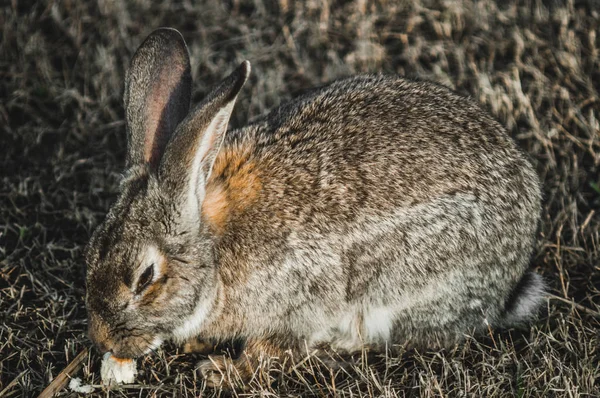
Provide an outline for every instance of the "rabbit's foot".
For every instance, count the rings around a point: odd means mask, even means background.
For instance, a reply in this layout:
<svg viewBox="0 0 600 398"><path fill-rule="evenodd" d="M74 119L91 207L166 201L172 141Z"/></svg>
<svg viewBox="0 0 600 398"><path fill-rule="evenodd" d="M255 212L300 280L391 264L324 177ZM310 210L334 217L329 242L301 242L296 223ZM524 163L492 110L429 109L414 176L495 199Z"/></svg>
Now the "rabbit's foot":
<svg viewBox="0 0 600 398"><path fill-rule="evenodd" d="M226 362L224 356L211 356L206 360L198 362L198 368L203 378L206 382L207 386L211 387L215 387L219 386L223 382L225 378L226 366Z"/></svg>
<svg viewBox="0 0 600 398"><path fill-rule="evenodd" d="M209 356L209 359L199 363L199 369L208 386L215 387L220 386L224 388L240 388L245 389L249 387L250 383L255 382L263 385L270 384L273 380L271 373L273 371L281 371L290 366L292 357L293 349L285 350L278 344L274 341L268 340L250 340L246 342L244 350L238 358L234 359L228 356Z"/></svg>
<svg viewBox="0 0 600 398"><path fill-rule="evenodd" d="M214 344L212 344L210 340L206 340L199 337L192 337L185 342L183 346L183 353L196 353L200 354L207 355L214 352Z"/></svg>
<svg viewBox="0 0 600 398"><path fill-rule="evenodd" d="M242 388L246 387L248 382L251 381L253 373L249 363L245 358L233 359L228 356L222 355L211 356L206 360L199 362L198 368L208 387L221 387L229 389L237 387Z"/></svg>

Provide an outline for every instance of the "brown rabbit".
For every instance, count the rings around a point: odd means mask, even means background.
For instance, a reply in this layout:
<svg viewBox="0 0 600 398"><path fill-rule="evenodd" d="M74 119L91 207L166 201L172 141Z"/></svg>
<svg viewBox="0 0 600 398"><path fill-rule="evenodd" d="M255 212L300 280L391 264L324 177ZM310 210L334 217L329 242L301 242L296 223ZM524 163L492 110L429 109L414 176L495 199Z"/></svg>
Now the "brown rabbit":
<svg viewBox="0 0 600 398"><path fill-rule="evenodd" d="M227 124L237 96L250 74L247 60L190 112L191 75L187 48L179 32L160 28L147 38L134 55L126 79L125 96L128 144L126 171L120 195L101 226L95 231L87 250L87 301L90 336L102 352L133 359L159 346L166 338L181 341L197 336L219 340L241 338L246 342L243 354L232 363L243 378L249 378L260 356L296 356L321 346L350 353L368 345L372 347L399 344L421 347L447 346L490 326L506 327L525 322L535 314L543 298L543 279L528 271L540 210L539 178L502 127L473 102L433 83L409 81L395 76L362 75L340 80L305 94L243 128L227 132ZM200 366L209 384L218 384L226 359L215 356Z"/></svg>

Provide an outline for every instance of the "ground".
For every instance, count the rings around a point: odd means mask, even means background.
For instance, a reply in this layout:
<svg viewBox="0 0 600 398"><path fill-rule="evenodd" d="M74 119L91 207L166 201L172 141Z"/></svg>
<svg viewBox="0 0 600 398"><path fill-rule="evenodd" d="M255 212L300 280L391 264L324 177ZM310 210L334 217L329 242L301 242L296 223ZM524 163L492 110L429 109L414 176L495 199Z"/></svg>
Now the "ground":
<svg viewBox="0 0 600 398"><path fill-rule="evenodd" d="M271 373L275 382L256 382L233 395L327 396L600 396L600 132L600 15L597 1L425 1L244 0L185 2L49 0L36 2L12 0L1 7L0 20L0 397L36 396L89 342L86 336L85 288L82 249L116 196L124 159L125 140L122 98L124 72L135 49L155 27L178 27L190 45L196 102L220 79L246 58L252 61L253 71L233 114L232 125L238 126L311 87L360 71L380 71L439 82L476 99L504 125L521 148L529 155L543 181L544 207L532 267L548 281L550 293L540 320L524 330L492 332L449 350L366 355L342 370L332 371L310 357L289 374ZM175 345L169 345L138 361L140 372L137 385L111 392L109 396L190 396L220 394L219 390L207 389L194 367L203 356L185 355ZM100 356L92 349L78 375L86 383L99 384Z"/></svg>

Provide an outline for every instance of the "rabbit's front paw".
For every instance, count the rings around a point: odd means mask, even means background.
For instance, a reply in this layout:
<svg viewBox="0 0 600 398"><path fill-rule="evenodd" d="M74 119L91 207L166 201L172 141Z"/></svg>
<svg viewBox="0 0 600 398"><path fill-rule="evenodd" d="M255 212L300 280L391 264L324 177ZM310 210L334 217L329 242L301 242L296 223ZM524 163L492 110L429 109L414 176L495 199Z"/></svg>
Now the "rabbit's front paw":
<svg viewBox="0 0 600 398"><path fill-rule="evenodd" d="M199 362L198 368L208 387L221 387L227 389L239 388L244 389L253 376L246 361L234 360L227 356L221 355L216 356L209 356L209 359Z"/></svg>
<svg viewBox="0 0 600 398"><path fill-rule="evenodd" d="M269 385L273 380L271 373L272 370L285 371L293 361L293 350L284 351L281 346L270 340L250 340L246 341L245 349L238 358L234 359L228 356L209 356L208 360L202 361L198 364L198 368L208 387L219 387L227 389L248 389L253 382L262 385Z"/></svg>
<svg viewBox="0 0 600 398"><path fill-rule="evenodd" d="M225 378L226 370L226 364L224 356L212 356L208 359L198 363L198 369L200 372L208 387L215 387L220 386L223 382Z"/></svg>

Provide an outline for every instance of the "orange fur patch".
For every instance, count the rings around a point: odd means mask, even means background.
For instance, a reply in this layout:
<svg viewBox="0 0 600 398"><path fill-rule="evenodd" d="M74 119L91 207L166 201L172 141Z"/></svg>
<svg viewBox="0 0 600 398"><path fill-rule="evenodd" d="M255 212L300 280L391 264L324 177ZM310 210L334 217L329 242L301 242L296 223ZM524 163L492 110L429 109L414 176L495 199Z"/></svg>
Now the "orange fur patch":
<svg viewBox="0 0 600 398"><path fill-rule="evenodd" d="M202 206L202 213L206 219L217 232L222 232L225 226L228 213L228 200L226 192L220 184L214 184L208 189Z"/></svg>
<svg viewBox="0 0 600 398"><path fill-rule="evenodd" d="M206 195L202 207L202 214L216 232L223 233L228 219L232 213L241 211L247 208L255 201L262 186L257 165L251 157L251 148L247 147L237 148L223 148L217 156L207 186Z"/></svg>

